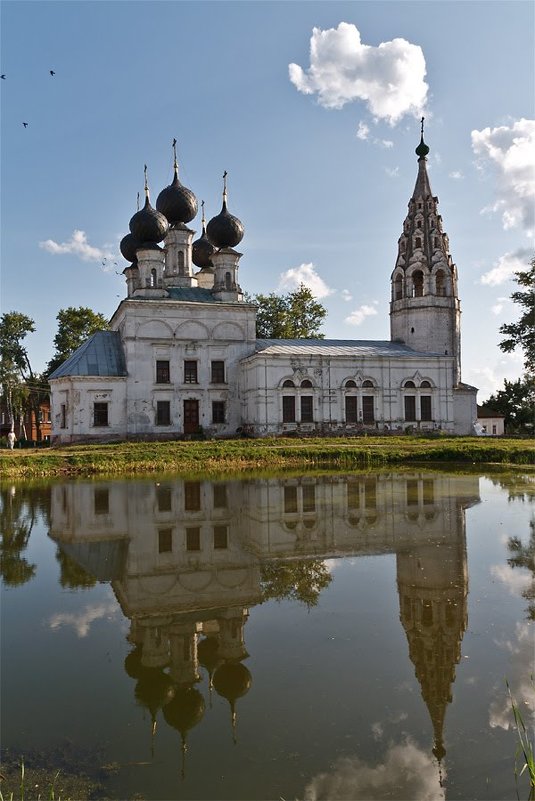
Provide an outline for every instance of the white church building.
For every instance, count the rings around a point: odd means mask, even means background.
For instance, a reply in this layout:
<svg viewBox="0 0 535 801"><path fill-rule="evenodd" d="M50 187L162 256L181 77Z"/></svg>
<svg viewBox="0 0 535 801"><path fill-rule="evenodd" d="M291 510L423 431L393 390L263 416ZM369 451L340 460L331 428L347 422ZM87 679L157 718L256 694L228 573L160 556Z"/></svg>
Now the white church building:
<svg viewBox="0 0 535 801"><path fill-rule="evenodd" d="M461 382L460 306L457 285L457 272L438 210L438 198L432 194L426 166L428 150L423 135L417 149L418 173L398 244L394 270L391 275L390 341L310 339L282 340L255 338L256 306L246 301L238 280L240 253L235 250L244 235L243 224L228 211L225 180L222 211L206 224L203 212L201 237L193 241L194 231L187 227L199 211L194 193L180 183L175 153L174 181L160 193L153 209L145 180L145 206L130 219L130 233L121 241L121 253L129 263L124 271L128 291L110 320L110 330L95 333L51 375L52 444L127 439L170 439L201 434L211 437L231 437L241 433L257 436L316 433L322 435L411 430L471 434L477 417L476 388Z"/></svg>

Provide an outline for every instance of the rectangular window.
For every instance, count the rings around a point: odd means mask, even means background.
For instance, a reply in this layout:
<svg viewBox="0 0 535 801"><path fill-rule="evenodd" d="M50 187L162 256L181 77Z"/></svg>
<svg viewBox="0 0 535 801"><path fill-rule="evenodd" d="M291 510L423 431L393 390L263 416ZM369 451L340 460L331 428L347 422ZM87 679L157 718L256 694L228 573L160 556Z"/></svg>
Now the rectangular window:
<svg viewBox="0 0 535 801"><path fill-rule="evenodd" d="M171 424L170 409L170 401L157 401L156 416L156 425L161 426L167 426Z"/></svg>
<svg viewBox="0 0 535 801"><path fill-rule="evenodd" d="M313 422L313 396L301 396L301 423L308 423Z"/></svg>
<svg viewBox="0 0 535 801"><path fill-rule="evenodd" d="M225 383L225 362L221 360L211 361L211 383Z"/></svg>
<svg viewBox="0 0 535 801"><path fill-rule="evenodd" d="M109 514L109 490L106 488L94 489L94 511L95 515L105 514Z"/></svg>
<svg viewBox="0 0 535 801"><path fill-rule="evenodd" d="M227 508L228 504L227 499L227 488L226 484L214 484L213 487L213 504L215 509Z"/></svg>
<svg viewBox="0 0 535 801"><path fill-rule="evenodd" d="M420 406L421 414L420 416L422 421L431 421L432 419L431 396L423 395L420 399Z"/></svg>
<svg viewBox="0 0 535 801"><path fill-rule="evenodd" d="M167 360L156 360L156 383L170 383L170 362Z"/></svg>
<svg viewBox="0 0 535 801"><path fill-rule="evenodd" d="M345 401L345 407L346 423L357 423L358 419L357 406L357 396L346 396Z"/></svg>
<svg viewBox="0 0 535 801"><path fill-rule="evenodd" d="M416 421L416 400L414 396L405 396L404 401L405 421L412 422Z"/></svg>
<svg viewBox="0 0 535 801"><path fill-rule="evenodd" d="M201 551L200 542L200 527L195 527L193 528L186 528L186 551Z"/></svg>
<svg viewBox="0 0 535 801"><path fill-rule="evenodd" d="M283 396L283 422L288 423L295 422L295 396Z"/></svg>
<svg viewBox="0 0 535 801"><path fill-rule="evenodd" d="M376 509L376 493L377 485L375 479L365 479L364 484L364 504L366 509Z"/></svg>
<svg viewBox="0 0 535 801"><path fill-rule="evenodd" d="M418 506L418 480L407 480L406 485L406 492L407 506Z"/></svg>
<svg viewBox="0 0 535 801"><path fill-rule="evenodd" d="M93 406L93 425L96 427L105 427L109 425L108 418L108 403L99 402L95 402Z"/></svg>
<svg viewBox="0 0 535 801"><path fill-rule="evenodd" d="M424 505L434 505L434 481L431 479L423 479L423 501Z"/></svg>
<svg viewBox="0 0 535 801"><path fill-rule="evenodd" d="M214 526L213 532L214 540L214 549L226 549L228 546L228 530L227 526Z"/></svg>
<svg viewBox="0 0 535 801"><path fill-rule="evenodd" d="M60 427L62 428L66 428L66 404L61 404L60 421Z"/></svg>
<svg viewBox="0 0 535 801"><path fill-rule="evenodd" d="M223 424L225 421L225 402L221 401L212 401L212 424Z"/></svg>
<svg viewBox="0 0 535 801"><path fill-rule="evenodd" d="M197 369L197 361L191 360L184 360L184 383L194 384L198 384Z"/></svg>
<svg viewBox="0 0 535 801"><path fill-rule="evenodd" d="M284 513L289 514L297 513L298 509L297 498L297 486L284 486Z"/></svg>
<svg viewBox="0 0 535 801"><path fill-rule="evenodd" d="M374 396L363 396L362 399L363 423L368 424L373 423L375 419L374 416Z"/></svg>
<svg viewBox="0 0 535 801"><path fill-rule="evenodd" d="M172 528L164 529L158 531L158 553L167 553L172 552Z"/></svg>
<svg viewBox="0 0 535 801"><path fill-rule="evenodd" d="M185 511L200 511L201 507L201 492L200 494L201 487L200 482L184 482L184 491L185 495L184 500L184 505Z"/></svg>
<svg viewBox="0 0 535 801"><path fill-rule="evenodd" d="M158 511L163 512L167 512L172 510L172 492L171 487L167 486L161 486L157 488L157 499Z"/></svg>
<svg viewBox="0 0 535 801"><path fill-rule="evenodd" d="M348 510L358 510L360 507L360 483L355 481L349 481L347 485L347 500Z"/></svg>
<svg viewBox="0 0 535 801"><path fill-rule="evenodd" d="M309 512L315 512L316 507L315 500L315 485L304 485L302 488L303 510L304 513Z"/></svg>
<svg viewBox="0 0 535 801"><path fill-rule="evenodd" d="M492 434L495 435L497 434L497 427L496 425L492 425Z"/></svg>

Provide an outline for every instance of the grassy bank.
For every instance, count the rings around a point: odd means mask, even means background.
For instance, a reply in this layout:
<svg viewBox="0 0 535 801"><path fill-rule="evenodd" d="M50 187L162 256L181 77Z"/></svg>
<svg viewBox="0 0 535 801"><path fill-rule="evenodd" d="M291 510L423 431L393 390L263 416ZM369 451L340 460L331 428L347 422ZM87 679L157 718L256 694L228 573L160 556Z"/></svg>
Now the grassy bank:
<svg viewBox="0 0 535 801"><path fill-rule="evenodd" d="M0 475L7 478L49 477L71 475L129 475L156 472L211 475L255 469L328 467L345 468L433 462L535 466L535 443L531 440L493 439L465 437L380 437L241 440L176 442L133 442L93 445L80 445L49 449L0 451Z"/></svg>

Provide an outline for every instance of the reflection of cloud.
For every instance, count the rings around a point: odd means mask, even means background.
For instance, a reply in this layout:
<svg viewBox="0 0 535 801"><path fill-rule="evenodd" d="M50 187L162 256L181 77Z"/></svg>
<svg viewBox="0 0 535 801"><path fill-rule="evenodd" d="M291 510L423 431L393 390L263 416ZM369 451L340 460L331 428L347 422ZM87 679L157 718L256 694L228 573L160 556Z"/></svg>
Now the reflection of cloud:
<svg viewBox="0 0 535 801"><path fill-rule="evenodd" d="M57 629L63 626L72 626L79 638L83 638L88 635L91 624L97 620L102 619L112 620L116 615L118 610L116 602L108 602L97 605L89 605L80 613L58 613L54 615L49 619L48 623L51 629Z"/></svg>
<svg viewBox="0 0 535 801"><path fill-rule="evenodd" d="M491 575L503 583L511 594L518 597L522 597L522 592L530 587L531 583L531 576L528 572L518 568L514 568L506 564L504 565L495 565L491 566L490 571Z"/></svg>
<svg viewBox="0 0 535 801"><path fill-rule="evenodd" d="M339 759L331 773L322 773L312 779L305 789L304 796L305 801L317 801L324 800L351 801L381 799L411 799L411 801L444 801L446 791L440 787L437 761L430 754L420 749L408 738L403 744L390 746L382 763L372 767L357 757L347 757Z"/></svg>
<svg viewBox="0 0 535 801"><path fill-rule="evenodd" d="M426 65L422 49L402 38L380 43L378 47L362 44L359 29L353 24L341 22L336 29L323 30L314 27L310 43L310 68L305 72L298 64L289 64L289 79L299 91L305 94L317 94L319 103L326 108L339 109L349 102L360 100L366 103L374 118L386 120L393 126L406 114L420 115L426 103L428 87L425 81ZM365 126L359 129L361 138L366 138L368 133Z"/></svg>
<svg viewBox="0 0 535 801"><path fill-rule="evenodd" d="M533 625L527 622L523 622L516 625L514 638L496 644L510 653L510 659L507 671L507 677L513 698L518 706L526 727L534 726L535 721L535 696L534 683L530 677L534 671L533 646ZM504 682L501 687L496 688L497 697L492 702L489 709L489 721L491 728L499 727L507 730L514 728L514 719L509 696Z"/></svg>

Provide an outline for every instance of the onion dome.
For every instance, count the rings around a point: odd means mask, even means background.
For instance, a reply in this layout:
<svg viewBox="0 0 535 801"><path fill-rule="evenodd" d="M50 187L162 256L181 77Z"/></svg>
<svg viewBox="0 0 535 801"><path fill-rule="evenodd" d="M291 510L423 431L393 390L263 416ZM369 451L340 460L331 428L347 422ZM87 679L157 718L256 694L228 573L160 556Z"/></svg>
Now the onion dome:
<svg viewBox="0 0 535 801"><path fill-rule="evenodd" d="M212 267L211 256L215 252L215 248L206 235L206 222L204 212L204 200L201 204L202 210L202 233L201 237L192 243L192 260L195 265L200 268Z"/></svg>
<svg viewBox="0 0 535 801"><path fill-rule="evenodd" d="M244 229L243 225L239 219L228 212L227 207L226 170L223 177L224 179L223 204L220 214L212 218L209 222L206 230L208 238L213 245L218 248L230 248L234 247L242 240L244 233Z"/></svg>
<svg viewBox="0 0 535 801"><path fill-rule="evenodd" d="M192 220L196 216L198 209L197 199L192 191L186 187L182 185L178 177L178 165L176 155L176 139L173 140L174 160L174 178L172 183L161 191L157 198L156 209L165 216L171 225L178 223L186 223Z"/></svg>
<svg viewBox="0 0 535 801"><path fill-rule="evenodd" d="M121 240L120 247L120 251L123 257L128 261L134 263L137 258L136 253L140 243L134 238L132 234L128 234Z"/></svg>
<svg viewBox="0 0 535 801"><path fill-rule="evenodd" d="M157 242L163 240L167 233L169 228L169 224L165 216L151 206L147 181L147 169L145 164L145 192L146 198L144 207L131 218L129 225L130 231L134 238L138 243Z"/></svg>
<svg viewBox="0 0 535 801"><path fill-rule="evenodd" d="M423 136L424 122L424 117L422 117L421 122L421 139L420 143L415 150L416 154L421 158L425 158L428 154L431 149L425 144Z"/></svg>

